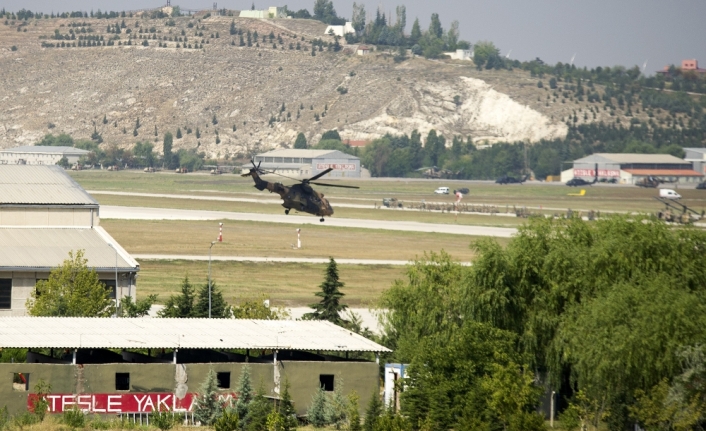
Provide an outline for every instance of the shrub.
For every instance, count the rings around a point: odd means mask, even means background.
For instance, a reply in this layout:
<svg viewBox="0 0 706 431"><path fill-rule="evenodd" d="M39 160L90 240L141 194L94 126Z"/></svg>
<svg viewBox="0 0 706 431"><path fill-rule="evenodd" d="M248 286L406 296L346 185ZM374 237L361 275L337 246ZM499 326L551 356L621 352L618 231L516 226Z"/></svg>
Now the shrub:
<svg viewBox="0 0 706 431"><path fill-rule="evenodd" d="M76 407L69 410L65 410L62 415L62 423L68 426L73 429L80 428L84 428L86 420L85 413Z"/></svg>
<svg viewBox="0 0 706 431"><path fill-rule="evenodd" d="M11 51L17 51L18 48L16 48L18 47L13 45L11 48Z"/></svg>
<svg viewBox="0 0 706 431"><path fill-rule="evenodd" d="M226 409L223 413L214 423L215 431L234 431L239 429L239 420L237 412L230 409Z"/></svg>
<svg viewBox="0 0 706 431"><path fill-rule="evenodd" d="M323 428L326 424L326 414L325 410L326 400L326 395L322 387L319 387L318 391L314 395L310 406L307 411L307 418L310 424L312 424L316 428Z"/></svg>
<svg viewBox="0 0 706 431"><path fill-rule="evenodd" d="M168 410L164 410L162 411L156 411L152 413L151 417L151 421L153 425L163 431L169 430L176 424L182 421L182 415L174 413Z"/></svg>

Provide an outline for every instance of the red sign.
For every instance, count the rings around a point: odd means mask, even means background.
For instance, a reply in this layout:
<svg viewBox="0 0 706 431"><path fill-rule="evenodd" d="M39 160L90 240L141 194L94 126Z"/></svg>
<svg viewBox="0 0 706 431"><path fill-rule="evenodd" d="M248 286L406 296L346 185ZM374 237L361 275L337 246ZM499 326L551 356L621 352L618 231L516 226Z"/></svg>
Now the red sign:
<svg viewBox="0 0 706 431"><path fill-rule="evenodd" d="M193 393L187 393L184 398L178 399L175 394L165 393L128 393L122 394L49 394L44 397L48 402L48 413L59 413L76 408L88 413L146 413L157 411L191 412L193 408L193 403L198 394ZM235 400L238 396L231 394L219 394L219 400L225 404ZM28 398L28 408L32 407L33 401L37 398L37 394L30 394Z"/></svg>
<svg viewBox="0 0 706 431"><path fill-rule="evenodd" d="M331 168L335 170L346 171L355 171L356 169L356 165L354 164L341 164L321 163L317 163L317 170L322 171Z"/></svg>
<svg viewBox="0 0 706 431"><path fill-rule="evenodd" d="M573 172L574 177L595 177L595 169L574 169ZM620 170L602 169L598 169L598 177L620 177Z"/></svg>

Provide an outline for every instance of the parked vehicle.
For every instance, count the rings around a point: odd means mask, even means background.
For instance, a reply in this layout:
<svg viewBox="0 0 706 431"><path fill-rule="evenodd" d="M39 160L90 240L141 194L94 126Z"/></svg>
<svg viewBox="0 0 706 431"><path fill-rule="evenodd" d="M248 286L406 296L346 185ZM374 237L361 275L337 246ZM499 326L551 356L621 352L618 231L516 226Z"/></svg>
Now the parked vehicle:
<svg viewBox="0 0 706 431"><path fill-rule="evenodd" d="M449 188L447 187L439 187L433 192L436 194L449 194Z"/></svg>
<svg viewBox="0 0 706 431"><path fill-rule="evenodd" d="M671 189L659 189L659 195L661 198L674 199L680 199L682 196L673 190Z"/></svg>

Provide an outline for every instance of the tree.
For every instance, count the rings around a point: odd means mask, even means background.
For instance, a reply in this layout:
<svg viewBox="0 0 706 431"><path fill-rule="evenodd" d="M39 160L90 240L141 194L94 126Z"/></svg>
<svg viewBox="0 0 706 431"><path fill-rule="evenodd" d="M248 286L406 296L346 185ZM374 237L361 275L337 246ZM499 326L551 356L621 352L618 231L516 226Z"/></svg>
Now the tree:
<svg viewBox="0 0 706 431"><path fill-rule="evenodd" d="M181 139L182 137L182 133L180 128L178 128L176 134L176 139Z"/></svg>
<svg viewBox="0 0 706 431"><path fill-rule="evenodd" d="M296 430L297 426L297 422L296 411L293 404L289 390L290 385L288 380L285 380L284 387L282 392L281 399L279 405L279 412L284 418L283 424L282 431L291 431Z"/></svg>
<svg viewBox="0 0 706 431"><path fill-rule="evenodd" d="M264 304L267 299L263 294L260 299L250 300L244 300L237 303L231 307L232 317L236 319L278 320L290 318L289 312L285 308L281 307L274 308Z"/></svg>
<svg viewBox="0 0 706 431"><path fill-rule="evenodd" d="M451 26L448 31L446 35L446 46L448 51L454 51L458 48L458 44L460 35L459 28L459 22L455 19L451 24Z"/></svg>
<svg viewBox="0 0 706 431"><path fill-rule="evenodd" d="M380 397L379 391L375 390L372 395L369 403L365 413L365 420L363 426L363 431L376 431L376 425L383 411L383 406Z"/></svg>
<svg viewBox="0 0 706 431"><path fill-rule="evenodd" d="M366 20L366 16L365 7L362 3L359 5L355 2L353 3L352 25L356 32L362 32L365 28Z"/></svg>
<svg viewBox="0 0 706 431"><path fill-rule="evenodd" d="M158 312L159 317L170 318L184 318L195 317L194 303L195 299L194 289L189 280L187 275L182 282L181 289L181 294L172 296L165 302L163 309Z"/></svg>
<svg viewBox="0 0 706 431"><path fill-rule="evenodd" d="M477 68L480 69L484 66L489 69L502 67L503 61L499 54L499 50L492 42L484 41L479 41L474 47L474 52L473 61Z"/></svg>
<svg viewBox="0 0 706 431"><path fill-rule="evenodd" d="M416 44L421 40L422 36L422 34L418 18L416 18L413 24L410 36L410 42L412 45Z"/></svg>
<svg viewBox="0 0 706 431"><path fill-rule="evenodd" d="M297 137L294 144L294 148L297 149L306 149L307 147L307 141L305 136L301 131L297 136Z"/></svg>
<svg viewBox="0 0 706 431"><path fill-rule="evenodd" d="M359 403L359 397L356 391L352 391L348 396L348 427L349 431L362 431L362 428L360 420Z"/></svg>
<svg viewBox="0 0 706 431"><path fill-rule="evenodd" d="M68 160L64 155L56 164L66 169L70 167L70 164Z"/></svg>
<svg viewBox="0 0 706 431"><path fill-rule="evenodd" d="M250 375L250 368L248 364L245 364L242 368L237 387L236 392L238 396L235 407L238 417L241 418L241 424L245 425L250 405L253 399L253 393Z"/></svg>
<svg viewBox="0 0 706 431"><path fill-rule="evenodd" d="M325 412L326 396L323 386L318 388L318 389L312 397L311 405L309 407L307 411L307 416L308 422L316 428L322 428L327 425Z"/></svg>
<svg viewBox="0 0 706 431"><path fill-rule="evenodd" d="M217 286L215 282L211 281L211 318L230 318L232 314L231 308L225 300L221 291ZM208 318L209 314L209 294L208 283L206 283L197 291L196 302L193 311L193 317Z"/></svg>
<svg viewBox="0 0 706 431"><path fill-rule="evenodd" d="M248 412L246 416L244 429L247 431L261 431L267 429L267 423L268 417L272 409L271 403L264 397L265 391L261 383L258 389L257 393L248 407Z"/></svg>
<svg viewBox="0 0 706 431"><path fill-rule="evenodd" d="M146 142L138 142L133 146L133 154L136 159L139 166L149 167L153 167L155 162L155 156L153 152L154 147L152 143Z"/></svg>
<svg viewBox="0 0 706 431"><path fill-rule="evenodd" d="M218 389L217 385L216 374L211 368L205 380L202 384L198 395L194 401L194 418L203 425L210 426L214 424L216 420L220 417L223 411L223 406L218 397Z"/></svg>
<svg viewBox="0 0 706 431"><path fill-rule="evenodd" d="M334 426L336 430L341 429L347 421L348 415L348 401L343 394L343 387L342 383L337 383L333 395L330 397L326 397L326 401L324 411L325 413L326 423Z"/></svg>
<svg viewBox="0 0 706 431"><path fill-rule="evenodd" d="M133 302L132 297L130 296L124 297L120 302L120 306L117 313L122 317L143 317L147 315L152 307L157 301L158 295L153 294L145 298Z"/></svg>
<svg viewBox="0 0 706 431"><path fill-rule="evenodd" d="M432 13L431 20L428 33L431 37L439 39L443 39L444 32L440 22L439 15L436 13Z"/></svg>
<svg viewBox="0 0 706 431"><path fill-rule="evenodd" d="M164 136L163 143L163 154L164 162L167 167L171 169L173 166L173 153L172 155L173 137L171 132L167 132Z"/></svg>
<svg viewBox="0 0 706 431"><path fill-rule="evenodd" d="M321 140L334 140L341 141L341 138L339 133L337 129L335 129L324 132L321 138Z"/></svg>
<svg viewBox="0 0 706 431"><path fill-rule="evenodd" d="M331 257L325 273L325 278L323 282L320 286L321 291L314 294L321 298L321 302L309 305L315 312L305 314L303 318L314 320L325 320L341 326L346 322L341 317L339 313L346 309L348 305L340 304L340 300L344 295L340 290L345 284L339 281L338 271L336 261Z"/></svg>
<svg viewBox="0 0 706 431"><path fill-rule="evenodd" d="M51 271L48 280L39 280L25 306L30 316L92 317L109 317L115 313L115 305L110 292L99 279L95 269L88 269L88 260L84 258L84 250L69 251L69 256L61 266Z"/></svg>

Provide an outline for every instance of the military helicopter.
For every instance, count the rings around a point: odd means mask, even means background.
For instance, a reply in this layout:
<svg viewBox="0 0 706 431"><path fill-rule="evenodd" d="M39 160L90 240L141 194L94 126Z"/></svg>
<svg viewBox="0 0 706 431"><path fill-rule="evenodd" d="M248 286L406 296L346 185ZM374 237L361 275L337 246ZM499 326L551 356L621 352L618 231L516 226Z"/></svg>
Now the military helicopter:
<svg viewBox="0 0 706 431"><path fill-rule="evenodd" d="M677 181L668 181L661 178L656 177L652 176L648 176L635 182L635 185L639 187L650 188L657 188L660 184L667 183L673 183Z"/></svg>
<svg viewBox="0 0 706 431"><path fill-rule="evenodd" d="M511 176L505 175L504 175L499 178L496 181L497 184L505 185L508 184L523 184L529 177L530 176L526 175L519 179Z"/></svg>
<svg viewBox="0 0 706 431"><path fill-rule="evenodd" d="M304 212L321 217L320 221L324 222L324 217L333 215L334 211L327 199L325 199L324 194L318 192L313 189L310 184L322 186L359 189L355 186L338 185L312 182L327 174L334 169L329 168L311 178L300 180L260 169L261 162L257 165L251 160L253 166L248 173L240 175L244 177L251 176L255 183L254 187L261 191L266 189L273 193L278 193L283 200L282 206L285 208L285 214L289 214L291 209L298 211ZM261 179L259 174L269 174L274 174L300 182L291 186L286 186L278 182L272 183Z"/></svg>

